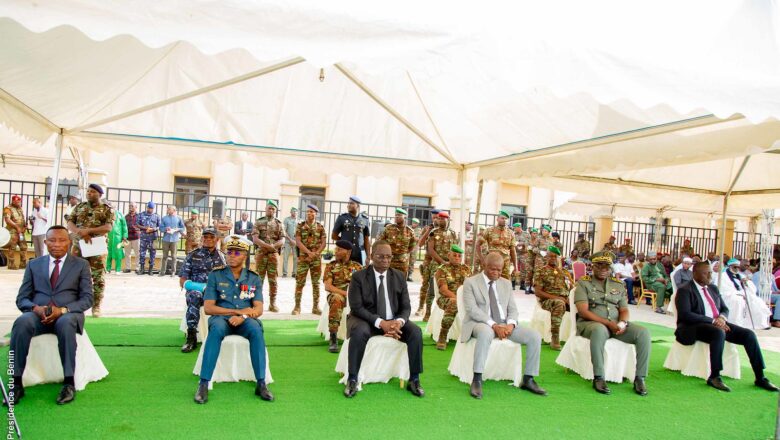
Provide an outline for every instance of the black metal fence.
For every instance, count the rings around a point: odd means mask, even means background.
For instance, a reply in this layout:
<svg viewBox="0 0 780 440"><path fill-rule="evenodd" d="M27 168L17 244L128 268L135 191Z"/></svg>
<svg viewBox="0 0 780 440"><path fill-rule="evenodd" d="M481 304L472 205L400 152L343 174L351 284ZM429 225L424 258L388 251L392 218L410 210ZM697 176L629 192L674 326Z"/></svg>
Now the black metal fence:
<svg viewBox="0 0 780 440"><path fill-rule="evenodd" d="M755 234L755 247L753 255L748 255L748 246L749 232L744 232L734 231L733 248L733 255L748 259L755 259L760 258L760 254L762 234L758 233ZM780 245L780 235L775 234L773 243L776 245Z"/></svg>
<svg viewBox="0 0 780 440"><path fill-rule="evenodd" d="M574 247L580 233L584 233L587 241L591 244L591 248L594 249L595 222L590 222L563 220L554 220L550 226L561 235L560 239L563 246L562 252L566 257ZM514 214L506 224L511 225L519 222L525 231L532 226L540 230L542 225L548 223L547 219L543 218L529 217L525 215ZM495 226L498 214L486 213L480 213L479 221L475 221L475 213L470 213L469 220L477 226L481 228Z"/></svg>
<svg viewBox="0 0 780 440"><path fill-rule="evenodd" d="M661 247L660 252L671 255L674 259L680 256L680 249L683 245L685 239L689 239L695 252L703 257L710 251L717 252L718 229L688 227L668 225L661 225ZM635 253L646 253L651 250L655 250L654 246L656 227L655 223L642 223L619 221L614 221L612 234L616 237L616 245L622 245L625 239L630 237ZM604 244L598 244L599 249Z"/></svg>

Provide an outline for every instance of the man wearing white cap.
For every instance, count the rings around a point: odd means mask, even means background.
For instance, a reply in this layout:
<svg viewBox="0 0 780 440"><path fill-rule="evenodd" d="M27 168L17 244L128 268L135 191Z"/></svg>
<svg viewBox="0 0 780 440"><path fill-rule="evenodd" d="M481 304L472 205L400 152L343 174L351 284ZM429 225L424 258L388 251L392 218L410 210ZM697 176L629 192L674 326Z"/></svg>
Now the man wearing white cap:
<svg viewBox="0 0 780 440"><path fill-rule="evenodd" d="M681 267L674 271L674 284L678 289L685 283L689 282L693 280L693 274L691 268L693 264L693 259L686 257L682 259Z"/></svg>

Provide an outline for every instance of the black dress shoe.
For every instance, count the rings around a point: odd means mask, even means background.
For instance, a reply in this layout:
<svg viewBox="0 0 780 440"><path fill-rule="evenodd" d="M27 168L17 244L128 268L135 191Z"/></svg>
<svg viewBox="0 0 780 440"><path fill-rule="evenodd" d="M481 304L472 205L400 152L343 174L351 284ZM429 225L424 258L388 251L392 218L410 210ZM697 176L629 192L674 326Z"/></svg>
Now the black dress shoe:
<svg viewBox="0 0 780 440"><path fill-rule="evenodd" d="M57 397L56 402L59 405L61 405L69 403L75 399L75 388L73 385L65 384L62 388Z"/></svg>
<svg viewBox="0 0 780 440"><path fill-rule="evenodd" d="M13 395L9 394L8 399L3 401L3 405L7 407L9 406L9 401L11 406L15 406L21 399L24 395L24 388L20 387L16 387L16 388L13 393Z"/></svg>
<svg viewBox="0 0 780 440"><path fill-rule="evenodd" d="M478 399L482 399L482 382L478 380L473 380L470 387L470 395L475 398Z"/></svg>
<svg viewBox="0 0 780 440"><path fill-rule="evenodd" d="M634 381L633 386L634 386L634 390L638 395L642 396L646 396L648 392L647 393L647 388L644 379L642 378L637 377Z"/></svg>
<svg viewBox="0 0 780 440"><path fill-rule="evenodd" d="M722 391L729 392L731 391L730 387L729 387L724 383L720 377L714 377L707 380L707 385Z"/></svg>
<svg viewBox="0 0 780 440"><path fill-rule="evenodd" d="M774 385L765 377L758 379L753 383L757 386L766 390L774 392L778 392L779 391L778 387Z"/></svg>
<svg viewBox="0 0 780 440"><path fill-rule="evenodd" d="M344 390L344 394L346 398L351 398L355 396L357 392L357 381L355 380L348 380L347 384Z"/></svg>
<svg viewBox="0 0 780 440"><path fill-rule="evenodd" d="M194 401L199 404L205 404L208 400L208 383L198 384L198 388L194 397Z"/></svg>
<svg viewBox="0 0 780 440"><path fill-rule="evenodd" d="M602 378L594 378L593 383L593 388L598 392L602 394L607 394L607 395L611 393L611 391L608 387L605 380Z"/></svg>
<svg viewBox="0 0 780 440"><path fill-rule="evenodd" d="M267 401L273 401L274 397L272 393L268 390L267 386L264 382L263 384L258 384L256 387L255 391L255 395L259 396L262 400Z"/></svg>
<svg viewBox="0 0 780 440"><path fill-rule="evenodd" d="M418 397L424 397L425 393L423 388L421 386L419 380L410 380L407 385L407 390L411 392L414 395Z"/></svg>
<svg viewBox="0 0 780 440"><path fill-rule="evenodd" d="M547 392L536 383L533 377L531 377L523 381L520 388L531 392L538 395L546 396Z"/></svg>

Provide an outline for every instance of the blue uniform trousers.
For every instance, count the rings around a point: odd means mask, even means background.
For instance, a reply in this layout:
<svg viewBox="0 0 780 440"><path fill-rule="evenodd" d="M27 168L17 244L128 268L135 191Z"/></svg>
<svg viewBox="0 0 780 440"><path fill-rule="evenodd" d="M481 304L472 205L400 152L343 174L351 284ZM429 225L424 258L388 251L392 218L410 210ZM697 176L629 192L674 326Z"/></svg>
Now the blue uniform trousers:
<svg viewBox="0 0 780 440"><path fill-rule="evenodd" d="M228 322L229 316L210 316L209 321L209 330L204 349L200 378L204 380L211 380L221 348L221 343L226 336L233 335L239 335L249 340L250 348L250 357L256 380L265 380L266 360L265 353L266 349L262 324L257 320L248 318L238 327L231 326Z"/></svg>

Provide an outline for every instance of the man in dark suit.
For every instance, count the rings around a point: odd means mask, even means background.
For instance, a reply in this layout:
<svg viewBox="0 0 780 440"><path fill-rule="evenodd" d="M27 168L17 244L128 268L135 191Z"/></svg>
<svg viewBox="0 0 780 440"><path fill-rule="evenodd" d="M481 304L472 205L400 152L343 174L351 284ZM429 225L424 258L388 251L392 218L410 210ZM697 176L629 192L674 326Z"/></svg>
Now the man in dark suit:
<svg viewBox="0 0 780 440"><path fill-rule="evenodd" d="M58 340L59 352L64 374L64 384L57 398L57 404L67 404L75 398L74 374L76 351L76 333L82 333L84 324L84 312L92 306L93 300L92 280L89 263L84 259L67 254L71 242L67 229L62 226L53 226L47 231L45 241L49 254L32 260L27 266L16 302L17 306L22 313L13 324L10 350L15 353L15 363L13 371L15 394L8 397L15 405L23 396L22 378L32 337L47 333L56 333Z"/></svg>
<svg viewBox="0 0 780 440"><path fill-rule="evenodd" d="M380 335L397 339L407 345L409 361L410 376L407 388L414 396L423 397L424 391L420 384L419 376L422 371L422 334L420 328L409 320L411 309L405 274L390 267L392 252L390 244L382 239L374 243L371 253L372 264L365 269L355 272L352 277L348 292L348 299L351 310L347 321L349 342L348 357L348 380L344 393L346 397L351 398L356 394L358 375L367 343L370 337Z"/></svg>
<svg viewBox="0 0 780 440"><path fill-rule="evenodd" d="M729 387L723 383L720 374L722 367L722 358L725 341L744 346L755 375L755 386L774 392L779 390L762 374L765 366L758 340L753 331L728 322L728 309L722 299L716 286L711 283L712 273L708 262L699 262L693 266L693 281L683 284L677 292L676 303L678 316L675 334L677 341L684 345L692 345L698 340L709 344L711 373L706 383L719 390L730 391Z"/></svg>
<svg viewBox="0 0 780 440"><path fill-rule="evenodd" d="M234 230L234 234L241 235L247 237L251 242L252 238L251 236L253 229L254 223L249 220L249 214L246 212L241 212L241 219L235 222L233 230ZM248 254L245 264L248 270L250 267L250 258Z"/></svg>

